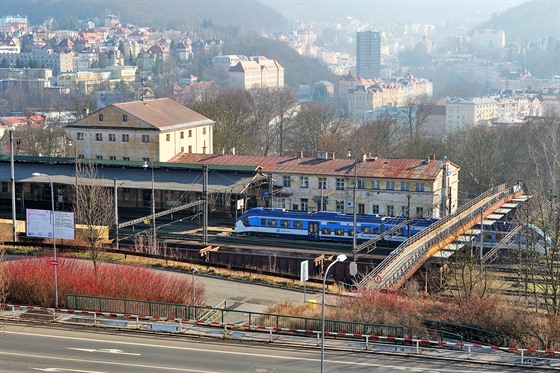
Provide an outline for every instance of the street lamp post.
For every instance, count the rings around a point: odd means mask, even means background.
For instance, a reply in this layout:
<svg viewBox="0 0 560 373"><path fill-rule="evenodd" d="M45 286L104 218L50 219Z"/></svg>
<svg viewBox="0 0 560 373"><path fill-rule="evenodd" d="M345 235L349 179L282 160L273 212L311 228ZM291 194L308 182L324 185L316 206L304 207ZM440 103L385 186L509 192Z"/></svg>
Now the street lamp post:
<svg viewBox="0 0 560 373"><path fill-rule="evenodd" d="M152 232L152 241L153 239L152 246L154 253L156 248L156 243L157 235L156 237L155 208L155 199L154 176L154 172L153 163L154 162L150 161L151 171L151 199L152 227L153 231ZM148 161L147 162L145 159L143 167L148 169Z"/></svg>
<svg viewBox="0 0 560 373"><path fill-rule="evenodd" d="M195 305L196 296L195 281L195 273L199 271L198 270L195 266L195 268L192 268L192 305Z"/></svg>
<svg viewBox="0 0 560 373"><path fill-rule="evenodd" d="M323 279L322 296L321 324L321 367L320 372L323 373L324 371L324 346L325 324L325 291L326 279L330 268L338 262L344 262L347 258L345 254L341 254L326 268Z"/></svg>
<svg viewBox="0 0 560 373"><path fill-rule="evenodd" d="M17 242L17 220L15 186L15 180L14 157L14 146L13 129L9 129L10 143L10 149L11 181L11 194L12 210L13 238L13 242Z"/></svg>
<svg viewBox="0 0 560 373"><path fill-rule="evenodd" d="M48 175L43 173L33 173L32 176L45 176L49 179L51 191L51 221L52 225L53 245L53 258L55 263L53 264L54 270L54 276L55 298L55 308L58 308L58 297L57 274L57 262L56 264L57 258L56 239L55 228L56 224L55 223L55 215L54 194L54 190L52 178Z"/></svg>

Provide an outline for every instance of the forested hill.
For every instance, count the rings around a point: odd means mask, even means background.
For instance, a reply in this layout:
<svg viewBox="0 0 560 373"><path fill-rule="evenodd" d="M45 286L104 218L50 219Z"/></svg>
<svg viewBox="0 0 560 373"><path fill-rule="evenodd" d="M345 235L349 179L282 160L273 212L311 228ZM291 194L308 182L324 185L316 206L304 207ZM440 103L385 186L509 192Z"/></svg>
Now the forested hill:
<svg viewBox="0 0 560 373"><path fill-rule="evenodd" d="M493 16L491 20L480 24L475 28L480 30L489 28L506 31L506 42L521 42L560 36L560 1L551 1L533 0L521 4Z"/></svg>
<svg viewBox="0 0 560 373"><path fill-rule="evenodd" d="M140 25L151 25L175 29L189 29L194 24L199 24L205 19L209 19L215 24L241 26L258 31L273 31L286 30L288 25L287 20L275 10L257 0L112 0L1 0L1 14L27 15L31 23L36 24L41 23L45 18L52 17L65 25L79 19L89 19L110 14L118 15L122 21Z"/></svg>

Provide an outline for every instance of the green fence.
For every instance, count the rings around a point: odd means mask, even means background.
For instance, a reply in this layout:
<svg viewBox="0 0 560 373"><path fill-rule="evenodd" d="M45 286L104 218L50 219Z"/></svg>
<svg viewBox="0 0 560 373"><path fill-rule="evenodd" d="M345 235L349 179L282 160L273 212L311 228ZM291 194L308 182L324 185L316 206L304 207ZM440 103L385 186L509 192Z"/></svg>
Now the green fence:
<svg viewBox="0 0 560 373"><path fill-rule="evenodd" d="M132 300L120 298L108 298L70 294L66 296L66 305L70 309L84 310L153 316L168 318L180 318L202 320L211 322L215 321L226 323L256 325L268 327L290 328L310 330L321 330L321 318L307 318L303 317L232 310L225 308L216 308L201 306L192 306L155 302ZM405 337L405 327L397 325L373 324L334 320L325 320L325 331L401 337Z"/></svg>
<svg viewBox="0 0 560 373"><path fill-rule="evenodd" d="M419 319L427 329L435 330L443 336L450 336L454 339L453 335L460 336L466 340L486 344L506 346L510 346L510 338L506 335L469 326L425 319Z"/></svg>

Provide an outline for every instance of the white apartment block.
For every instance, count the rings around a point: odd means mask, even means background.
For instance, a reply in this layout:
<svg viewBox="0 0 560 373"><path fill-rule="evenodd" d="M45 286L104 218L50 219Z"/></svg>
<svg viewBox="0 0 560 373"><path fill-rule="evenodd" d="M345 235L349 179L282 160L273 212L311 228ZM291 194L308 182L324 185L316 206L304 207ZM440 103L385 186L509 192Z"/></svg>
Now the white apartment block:
<svg viewBox="0 0 560 373"><path fill-rule="evenodd" d="M449 99L446 104L446 132L452 132L468 126L472 126L484 124L490 120L499 116L499 103L494 97L475 97L471 98L457 98Z"/></svg>
<svg viewBox="0 0 560 373"><path fill-rule="evenodd" d="M471 43L473 50L479 50L502 49L505 47L505 32L498 30L487 29L485 30L476 30L473 34L471 39Z"/></svg>
<svg viewBox="0 0 560 373"><path fill-rule="evenodd" d="M433 84L427 80L414 78L409 76L409 77L401 79L396 82L390 81L377 81L373 84L368 86L360 85L349 91L347 96L348 114L354 118L363 118L365 113L381 106L392 106L397 107L406 105L409 100L418 97L427 96L431 97L433 93Z"/></svg>
<svg viewBox="0 0 560 373"><path fill-rule="evenodd" d="M284 69L279 63L274 60L270 60L265 57L260 56L258 57L250 57L248 61L241 61L229 68L229 72L230 88L237 88L248 89L255 88L262 88L266 87L273 88L282 88L284 85Z"/></svg>
<svg viewBox="0 0 560 373"><path fill-rule="evenodd" d="M10 53L2 55L2 59L6 59L11 66L15 67L18 60L22 63L26 64L32 61L36 62L41 67L52 69L55 74L62 72L69 72L74 71L74 55L71 53L63 53L59 54L47 49L32 50L34 51L31 53Z"/></svg>

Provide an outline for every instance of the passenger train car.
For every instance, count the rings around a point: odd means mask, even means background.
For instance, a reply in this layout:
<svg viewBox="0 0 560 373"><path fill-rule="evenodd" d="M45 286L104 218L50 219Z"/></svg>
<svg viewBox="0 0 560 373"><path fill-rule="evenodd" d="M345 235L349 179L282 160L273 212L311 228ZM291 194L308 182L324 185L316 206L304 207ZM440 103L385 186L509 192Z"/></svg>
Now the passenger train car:
<svg viewBox="0 0 560 373"><path fill-rule="evenodd" d="M241 215L235 225L235 232L239 234L252 235L258 235L307 240L316 240L353 242L353 216L336 212L297 212L274 208L253 208ZM386 217L375 215L357 215L357 242L363 242L377 237L382 233L407 220L401 217ZM436 221L438 219L423 218L413 219L410 225L410 236L416 234ZM402 242L408 238L408 225L404 225L391 235L383 238L388 241Z"/></svg>

